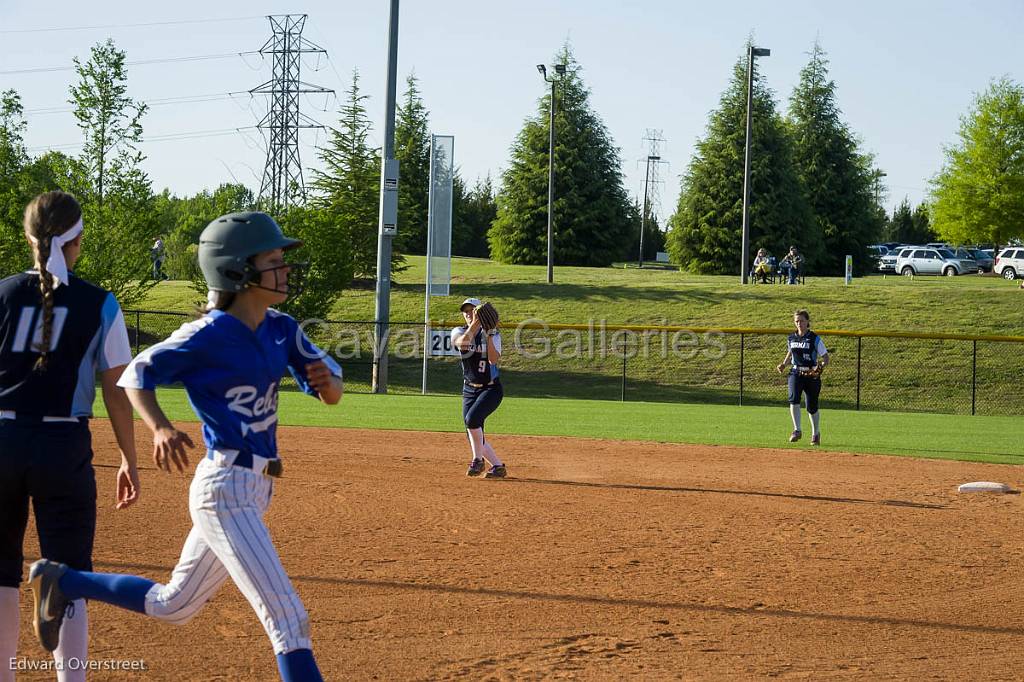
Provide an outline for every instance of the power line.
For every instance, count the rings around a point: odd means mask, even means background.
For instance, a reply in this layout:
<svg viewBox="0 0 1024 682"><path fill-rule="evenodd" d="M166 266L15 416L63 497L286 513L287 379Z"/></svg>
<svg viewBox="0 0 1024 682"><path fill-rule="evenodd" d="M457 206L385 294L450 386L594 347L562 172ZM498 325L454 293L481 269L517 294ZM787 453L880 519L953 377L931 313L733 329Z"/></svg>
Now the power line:
<svg viewBox="0 0 1024 682"><path fill-rule="evenodd" d="M144 60L126 61L124 65L147 65L151 64L194 61L220 59L255 54L259 54L259 51L248 51L244 52L227 53L219 54L165 58ZM62 66L58 67L42 67L25 69L9 70L0 71L0 75L10 75L65 71L74 70L77 66Z"/></svg>
<svg viewBox="0 0 1024 682"><path fill-rule="evenodd" d="M185 140L224 136L243 133L243 131L256 129L255 125L245 127L200 131L192 131L151 136L141 140L138 144L144 144L148 142ZM42 151L78 148L84 146L83 142L65 144L28 147L25 151L33 153Z"/></svg>
<svg viewBox="0 0 1024 682"><path fill-rule="evenodd" d="M118 28L130 28L177 25L204 23L219 23L258 19L262 19L263 15L253 16L213 19L201 19L155 22L124 24L116 24L85 26L39 28L29 29L10 29L0 30L0 34L13 34L91 30Z"/></svg>
<svg viewBox="0 0 1024 682"><path fill-rule="evenodd" d="M182 103L199 103L232 99L237 95L243 94L248 95L248 91L238 91L235 92L185 96L150 99L143 102L147 107L160 106ZM47 107L25 110L22 114L42 115L49 114L74 112L75 108L63 106L61 107Z"/></svg>

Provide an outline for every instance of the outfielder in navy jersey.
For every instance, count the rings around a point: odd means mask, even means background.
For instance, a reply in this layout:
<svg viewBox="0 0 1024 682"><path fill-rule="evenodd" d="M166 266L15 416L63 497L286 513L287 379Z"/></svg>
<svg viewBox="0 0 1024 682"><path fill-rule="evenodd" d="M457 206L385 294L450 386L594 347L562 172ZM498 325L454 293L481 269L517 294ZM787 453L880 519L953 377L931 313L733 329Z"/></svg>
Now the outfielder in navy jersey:
<svg viewBox="0 0 1024 682"><path fill-rule="evenodd" d="M31 498L41 553L81 570L90 570L96 523L97 494L89 425L99 372L104 398L122 457L116 476L116 509L126 508L138 499L139 487L131 406L124 391L116 385L131 356L125 321L114 295L69 273L80 253L83 230L81 208L73 195L50 191L35 198L26 208L24 225L37 269L0 280L0 680L14 680L10 664L16 654L19 624L18 587L22 579L23 543ZM67 617L49 622L40 633L46 649L53 651L59 680L85 680L85 671L68 661L87 659L87 614L84 600L76 600Z"/></svg>
<svg viewBox="0 0 1024 682"><path fill-rule="evenodd" d="M299 293L293 279L299 268L286 263L283 252L301 244L285 237L271 217L261 213L240 213L222 217L209 224L200 237L199 261L211 292L210 312L200 319L186 324L165 341L145 350L128 366L121 380L135 407L154 434L154 455L160 468L182 470L189 462L184 448L193 446L188 436L173 426L156 402L155 387L180 382L201 422L206 454L199 464L190 488L189 507L193 524L169 583L163 585L135 576L80 572L53 562L40 561L32 568L44 577L36 594L36 608L43 618L65 599L84 597L107 602L176 624L188 622L230 576L259 616L272 644L283 681L322 679L313 656L308 616L286 573L263 521L277 479L283 470L276 443L278 393L280 378L288 369L302 390L328 404L338 403L342 393L342 372L337 363L309 341L294 318L269 308Z"/></svg>
<svg viewBox="0 0 1024 682"><path fill-rule="evenodd" d="M467 472L467 476L478 476L484 472L485 460L491 465L485 474L485 478L505 478L508 470L484 436L484 420L497 409L503 398L503 390L499 377L498 366L501 354L501 336L497 330L484 331L475 316L476 307L482 303L478 298L467 298L460 308L467 325L454 328L451 333L453 344L460 352L463 375L463 416L472 452L472 459Z"/></svg>
<svg viewBox="0 0 1024 682"><path fill-rule="evenodd" d="M797 310L794 314L794 324L797 332L789 335L786 355L782 363L776 367L781 374L788 364L792 363L788 379L789 394L788 399L794 429L789 438L790 442L797 442L802 437L800 405L801 394L806 395L806 408L812 424L812 445L820 445L819 410L819 398L821 387L820 370L829 363L828 352L821 338L810 329L809 312L805 310Z"/></svg>

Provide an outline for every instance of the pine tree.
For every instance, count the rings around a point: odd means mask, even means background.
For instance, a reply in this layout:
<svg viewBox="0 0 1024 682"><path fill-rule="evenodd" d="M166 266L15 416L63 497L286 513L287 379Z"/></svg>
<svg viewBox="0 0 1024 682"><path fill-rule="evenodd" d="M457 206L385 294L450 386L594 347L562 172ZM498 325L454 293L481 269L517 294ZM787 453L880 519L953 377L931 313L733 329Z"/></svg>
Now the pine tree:
<svg viewBox="0 0 1024 682"><path fill-rule="evenodd" d="M720 274L737 273L741 255L747 78L747 61L745 55L734 65L732 79L716 111L712 112L705 137L697 143L696 153L683 177L677 210L670 220L666 246L673 260L689 271ZM794 164L792 144L783 122L775 110L774 93L763 84L755 63L752 107L753 111L750 217L750 254L763 247L781 259L790 246L796 246L805 257L806 267L813 272L821 255L822 239L816 227Z"/></svg>
<svg viewBox="0 0 1024 682"><path fill-rule="evenodd" d="M430 150L429 116L421 97L415 75L411 73L407 79L403 103L396 113L395 134L395 157L399 162L399 219L398 226L399 242L406 253L425 255L428 229Z"/></svg>
<svg viewBox="0 0 1024 682"><path fill-rule="evenodd" d="M332 128L328 145L319 151L325 170L314 172L315 204L323 209L340 228L349 245L352 274L358 278L373 278L376 274L379 221L380 151L370 146L368 140L372 128L364 103L369 98L359 89L359 73L354 69L351 84L340 112L338 127ZM392 266L393 271L405 261L399 249L393 249ZM405 189L405 169L403 165L400 198Z"/></svg>
<svg viewBox="0 0 1024 682"><path fill-rule="evenodd" d="M927 205L923 202L912 210L908 198L904 199L894 210L888 222L885 233L888 240L906 244L925 244L935 240L936 236L930 227L929 222Z"/></svg>
<svg viewBox="0 0 1024 682"><path fill-rule="evenodd" d="M556 264L604 266L620 258L635 231L630 216L630 202L623 184L620 155L599 115L591 109L590 94L581 77L581 69L567 44L555 59L568 67L556 86L554 224L554 260ZM489 232L492 257L504 263L536 264L547 263L547 221L549 114L550 92L539 101L535 115L527 120L513 143L509 165L502 178L502 185L497 198L497 216Z"/></svg>
<svg viewBox="0 0 1024 682"><path fill-rule="evenodd" d="M813 47L810 60L800 73L800 80L790 99L789 128L793 138L795 163L804 186L817 226L824 239L824 251L817 268L821 274L841 274L845 269L845 255L853 255L855 269L861 273L870 266L866 247L877 240L882 230L884 217L875 200L874 185L877 174L871 167L870 158L859 152L857 141L845 123L840 120L840 111L836 102L836 84L828 77L828 59L817 41Z"/></svg>
<svg viewBox="0 0 1024 682"><path fill-rule="evenodd" d="M491 179L489 174L483 179L478 178L473 188L468 191L462 178L457 173L453 188L454 197L453 206L453 238L452 251L454 255L482 258L489 258L489 248L487 234L497 214L497 208Z"/></svg>
<svg viewBox="0 0 1024 682"><path fill-rule="evenodd" d="M930 220L930 214L931 210L929 206L926 202L921 202L915 209L912 217L913 231L913 235L917 243L929 243L937 240L938 235L932 227Z"/></svg>

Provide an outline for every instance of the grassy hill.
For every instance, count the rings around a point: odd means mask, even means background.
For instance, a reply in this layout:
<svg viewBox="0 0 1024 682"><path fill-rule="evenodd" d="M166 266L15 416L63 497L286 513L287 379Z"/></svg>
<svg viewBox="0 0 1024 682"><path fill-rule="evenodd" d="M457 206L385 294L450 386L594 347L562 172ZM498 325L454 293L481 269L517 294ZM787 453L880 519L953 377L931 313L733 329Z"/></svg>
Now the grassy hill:
<svg viewBox="0 0 1024 682"><path fill-rule="evenodd" d="M661 324L702 327L789 327L792 311L799 306L809 308L815 329L942 332L946 333L1012 335L1024 334L1024 293L1013 284L991 276L919 277L912 280L897 276L857 278L848 288L841 279L808 277L805 285L742 285L735 276L698 276L671 270L555 267L553 285L545 284L545 266L509 266L479 259L453 258L451 296L431 299L432 319L458 320L458 304L469 295L491 300L497 305L505 321L539 318L549 323L582 323L603 318L608 324ZM395 276L391 299L391 320L415 322L423 320L425 258L409 257L409 268ZM162 282L139 307L152 310L191 311L199 299L186 282ZM375 294L371 284L346 291L335 306L331 320L373 320Z"/></svg>
<svg viewBox="0 0 1024 682"><path fill-rule="evenodd" d="M606 353L529 354L532 342L544 342L557 349L560 337L556 332L516 334L513 322L535 317L552 325L597 323L732 328L789 329L794 308L809 308L815 330L901 331L983 335L1024 335L1024 291L996 277L863 277L846 287L841 279L808 277L805 285L741 285L737 277L696 276L672 270L556 267L554 285L547 285L543 266L505 266L482 260L453 258L452 296L432 298L432 319L458 320L458 305L469 295L494 301L505 323L502 377L510 395L553 398L771 405L785 399L784 379L773 370L784 354L784 340L778 335L722 336L720 355L701 337L690 355L658 352L668 334L652 342L635 334L628 342L637 355L623 359L609 336ZM833 359L822 400L827 408L994 414L1016 414L1024 409L1017 397L1019 376L1024 375L1024 355L1017 344L937 340L825 337ZM418 352L398 358L398 338L404 333L418 345L422 334L424 258L409 258L410 268L397 275L391 298L392 338L389 385L391 392L419 393L423 362ZM313 339L343 362L350 391L368 391L372 372L372 325L346 323L310 330ZM345 291L329 318L334 321L372 321L375 295L370 285ZM191 311L198 299L187 283L167 282L155 288L143 307L152 310ZM428 362L428 388L433 393L460 391L459 373L451 357ZM129 315L129 327L137 320L143 331L141 345L167 336L182 320L163 316Z"/></svg>

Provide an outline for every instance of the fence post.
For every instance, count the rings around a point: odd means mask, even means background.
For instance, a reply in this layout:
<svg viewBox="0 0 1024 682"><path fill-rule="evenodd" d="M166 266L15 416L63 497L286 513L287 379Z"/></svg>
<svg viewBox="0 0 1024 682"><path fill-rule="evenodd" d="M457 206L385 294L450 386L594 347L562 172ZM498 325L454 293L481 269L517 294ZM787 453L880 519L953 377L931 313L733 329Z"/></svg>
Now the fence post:
<svg viewBox="0 0 1024 682"><path fill-rule="evenodd" d="M972 407L971 411L972 417L976 412L976 402L977 356L977 339L973 339L972 344L973 348L972 353Z"/></svg>
<svg viewBox="0 0 1024 682"><path fill-rule="evenodd" d="M626 384L627 362L626 348L627 341L625 336L623 336L621 351L622 353L622 370L621 389L620 402L625 402Z"/></svg>
<svg viewBox="0 0 1024 682"><path fill-rule="evenodd" d="M740 352L739 375L739 405L743 406L744 380L744 362L745 334L741 332L740 335Z"/></svg>
<svg viewBox="0 0 1024 682"><path fill-rule="evenodd" d="M137 355L139 354L140 339L140 317L141 313L137 310L135 313L135 349L134 354Z"/></svg>
<svg viewBox="0 0 1024 682"><path fill-rule="evenodd" d="M861 353L862 337L857 337L857 359L856 382L856 410L860 411L861 378L861 360L862 356Z"/></svg>

